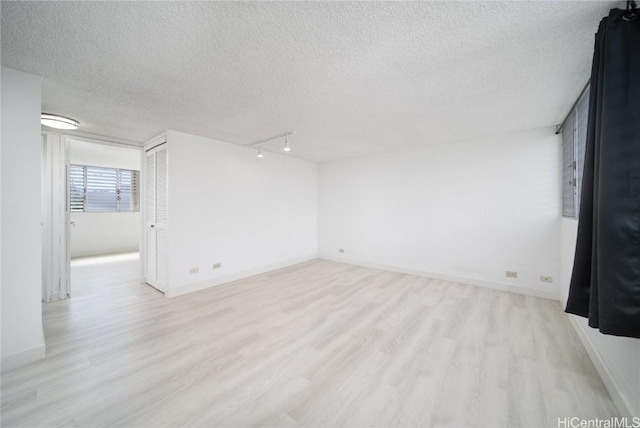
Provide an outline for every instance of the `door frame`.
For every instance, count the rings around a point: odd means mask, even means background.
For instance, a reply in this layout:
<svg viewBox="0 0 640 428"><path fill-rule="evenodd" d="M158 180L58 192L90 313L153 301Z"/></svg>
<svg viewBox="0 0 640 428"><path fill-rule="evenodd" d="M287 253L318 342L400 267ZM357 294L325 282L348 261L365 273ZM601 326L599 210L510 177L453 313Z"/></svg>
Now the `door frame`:
<svg viewBox="0 0 640 428"><path fill-rule="evenodd" d="M60 133L42 130L43 141L45 173L51 178L50 187L43 191L43 202L47 201L48 205L43 216L43 228L50 240L51 245L47 245L43 255L46 259L47 267L46 277L43 284L43 301L62 300L70 296L70 240L71 226L68 194L69 190L70 140L76 140L91 143L140 150L141 158L145 155L141 144L133 142L120 141L106 137L67 133ZM47 284L58 284L58 298L52 300L51 295L47 296ZM142 261L142 236L143 232L141 227L139 234L140 257ZM144 189L144 178L141 165L141 176L140 187ZM142 202L143 195L141 191L140 197Z"/></svg>

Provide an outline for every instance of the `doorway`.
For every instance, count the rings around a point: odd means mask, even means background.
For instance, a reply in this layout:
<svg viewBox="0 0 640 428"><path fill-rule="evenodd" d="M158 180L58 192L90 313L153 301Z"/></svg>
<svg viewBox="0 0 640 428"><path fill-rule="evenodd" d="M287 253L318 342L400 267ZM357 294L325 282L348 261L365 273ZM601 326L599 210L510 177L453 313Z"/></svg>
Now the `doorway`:
<svg viewBox="0 0 640 428"><path fill-rule="evenodd" d="M110 260L122 261L122 255L137 265L138 284L141 270L139 257L142 229L140 202L142 147L80 136L43 132L42 149L42 181L43 301L48 302L67 299L75 289L85 283L91 276L90 265L103 266ZM81 266L84 273L73 278L72 261L74 266ZM101 276L97 270L95 276Z"/></svg>
<svg viewBox="0 0 640 428"><path fill-rule="evenodd" d="M120 264L125 260L139 265L141 212L140 207L141 157L139 148L101 144L76 138L67 138L68 163L69 243L70 271L71 275L70 286L71 292L102 280L104 269L112 263Z"/></svg>

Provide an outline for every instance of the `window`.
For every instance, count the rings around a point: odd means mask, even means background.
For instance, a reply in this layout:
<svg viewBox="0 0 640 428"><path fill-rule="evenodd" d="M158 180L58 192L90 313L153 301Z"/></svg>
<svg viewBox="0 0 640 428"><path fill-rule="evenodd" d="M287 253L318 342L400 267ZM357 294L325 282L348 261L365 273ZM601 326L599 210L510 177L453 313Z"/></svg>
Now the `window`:
<svg viewBox="0 0 640 428"><path fill-rule="evenodd" d="M71 164L70 169L70 212L134 212L139 211L139 171Z"/></svg>
<svg viewBox="0 0 640 428"><path fill-rule="evenodd" d="M563 216L573 218L577 218L579 213L579 204L584 164L587 133L588 112L589 98L589 85L578 100L567 117L563 125L562 130L563 164Z"/></svg>

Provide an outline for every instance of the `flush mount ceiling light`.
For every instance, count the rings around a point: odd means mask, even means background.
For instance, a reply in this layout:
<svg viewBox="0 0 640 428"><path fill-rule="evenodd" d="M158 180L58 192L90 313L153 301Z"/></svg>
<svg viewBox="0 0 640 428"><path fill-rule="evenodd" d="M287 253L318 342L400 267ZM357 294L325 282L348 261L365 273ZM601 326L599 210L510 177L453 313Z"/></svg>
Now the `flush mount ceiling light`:
<svg viewBox="0 0 640 428"><path fill-rule="evenodd" d="M272 137L256 141L245 145L245 147L251 147L258 146L258 150L257 157L262 158L263 156L261 149L262 144L276 139L285 138L285 142L283 150L287 152L291 150L288 140L288 136L294 134L294 131L290 131Z"/></svg>
<svg viewBox="0 0 640 428"><path fill-rule="evenodd" d="M57 129L67 130L71 130L78 129L79 122L75 120L70 118L48 113L41 113L41 124L45 126Z"/></svg>

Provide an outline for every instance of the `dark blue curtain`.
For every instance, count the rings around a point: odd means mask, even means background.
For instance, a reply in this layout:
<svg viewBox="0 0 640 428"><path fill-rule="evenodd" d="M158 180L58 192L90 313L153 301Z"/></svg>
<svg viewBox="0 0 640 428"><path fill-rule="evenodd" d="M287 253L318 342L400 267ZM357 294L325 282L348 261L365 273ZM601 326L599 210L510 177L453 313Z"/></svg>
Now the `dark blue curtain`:
<svg viewBox="0 0 640 428"><path fill-rule="evenodd" d="M566 311L587 318L590 326L606 334L640 338L640 20L635 13L614 8L601 22L596 35L592 69L586 150L575 258Z"/></svg>

